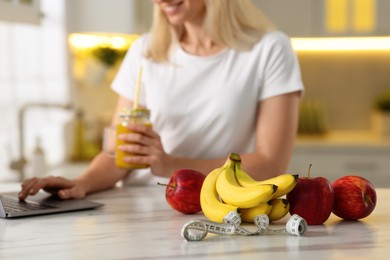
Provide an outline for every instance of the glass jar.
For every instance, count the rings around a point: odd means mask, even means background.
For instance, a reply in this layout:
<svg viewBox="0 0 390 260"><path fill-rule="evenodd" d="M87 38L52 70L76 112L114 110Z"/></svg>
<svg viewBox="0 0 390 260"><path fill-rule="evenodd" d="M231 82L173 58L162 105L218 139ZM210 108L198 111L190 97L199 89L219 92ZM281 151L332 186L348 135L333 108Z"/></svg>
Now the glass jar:
<svg viewBox="0 0 390 260"><path fill-rule="evenodd" d="M138 164L134 164L128 163L123 160L123 157L131 156L136 154L125 152L118 149L119 146L129 144L129 143L119 139L118 136L122 134L134 132L130 130L126 127L130 124L140 124L145 125L149 127L153 127L150 121L150 111L147 109L139 108L137 109L123 108L119 113L120 120L116 127L116 142L115 161L116 165L121 168L132 169L146 168L150 165Z"/></svg>

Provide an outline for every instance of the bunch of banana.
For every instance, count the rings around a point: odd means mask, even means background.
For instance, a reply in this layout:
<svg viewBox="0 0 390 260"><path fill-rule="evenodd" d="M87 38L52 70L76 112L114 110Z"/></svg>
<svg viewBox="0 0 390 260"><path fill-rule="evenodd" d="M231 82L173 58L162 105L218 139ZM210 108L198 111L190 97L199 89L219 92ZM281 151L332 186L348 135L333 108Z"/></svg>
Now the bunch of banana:
<svg viewBox="0 0 390 260"><path fill-rule="evenodd" d="M268 201L268 202L260 204L260 205L250 208L244 208L240 210L241 214L240 215L242 222L248 222L252 223L257 215L261 215L264 214L269 215L272 209L272 201Z"/></svg>
<svg viewBox="0 0 390 260"><path fill-rule="evenodd" d="M290 192L295 186L297 182L299 176L290 174L283 174L266 180L260 181L255 180L248 174L244 171L242 169L241 163L236 163L236 173L237 181L241 187L250 187L267 184L272 184L278 186L277 191L273 195L273 199L278 198Z"/></svg>
<svg viewBox="0 0 390 260"><path fill-rule="evenodd" d="M287 199L283 198L277 198L270 201L270 202L272 205L270 212L268 214L270 222L271 221L275 221L279 220L285 216L286 216L289 211L290 207L290 205Z"/></svg>
<svg viewBox="0 0 390 260"><path fill-rule="evenodd" d="M241 208L249 208L257 206L263 203L265 203L273 198L273 194L277 191L278 187L272 184L266 184L254 185L245 187L240 185L236 173L236 165L241 164L241 160L238 154L231 154L229 158L230 162L224 170L220 174L217 180L216 185L216 189L219 195L224 202Z"/></svg>
<svg viewBox="0 0 390 260"><path fill-rule="evenodd" d="M232 152L223 166L212 171L205 179L201 190L200 199L202 210L205 215L209 220L222 223L224 217L231 211L241 214L242 221L247 222L253 222L256 215L267 214L271 221L275 221L285 216L289 210L288 200L279 198L291 191L295 186L297 181L298 175L285 174L263 181L256 181L251 177L242 169L240 156Z"/></svg>
<svg viewBox="0 0 390 260"><path fill-rule="evenodd" d="M204 214L209 220L216 222L222 223L225 216L231 211L238 213L238 207L227 204L221 202L218 194L216 190L216 183L219 176L229 165L229 158L225 164L221 167L214 170L208 174L204 181L201 189L200 198L201 207Z"/></svg>

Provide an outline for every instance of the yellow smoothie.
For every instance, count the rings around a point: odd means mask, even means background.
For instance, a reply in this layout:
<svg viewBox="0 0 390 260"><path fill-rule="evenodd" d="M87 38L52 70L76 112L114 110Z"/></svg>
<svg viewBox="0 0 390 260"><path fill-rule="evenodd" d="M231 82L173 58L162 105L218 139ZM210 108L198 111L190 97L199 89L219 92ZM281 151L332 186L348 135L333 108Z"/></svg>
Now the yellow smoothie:
<svg viewBox="0 0 390 260"><path fill-rule="evenodd" d="M118 167L122 168L131 169L136 169L147 168L150 166L145 164L134 164L128 163L123 160L124 157L135 155L135 154L122 151L118 149L119 146L129 144L129 143L119 139L118 136L122 134L128 133L132 133L134 131L129 130L127 127L128 124L142 124L152 128L152 125L147 118L143 117L144 109L139 111L135 111L135 113L131 113L126 119L117 124L116 129L116 133L117 137L116 140L115 163Z"/></svg>

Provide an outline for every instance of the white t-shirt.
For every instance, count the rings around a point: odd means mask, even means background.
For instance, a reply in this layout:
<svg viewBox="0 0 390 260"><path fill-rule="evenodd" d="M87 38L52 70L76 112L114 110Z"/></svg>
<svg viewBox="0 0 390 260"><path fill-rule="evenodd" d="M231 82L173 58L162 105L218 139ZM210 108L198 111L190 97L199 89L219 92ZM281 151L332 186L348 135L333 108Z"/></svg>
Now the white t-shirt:
<svg viewBox="0 0 390 260"><path fill-rule="evenodd" d="M169 63L156 63L146 59L144 55L149 39L149 34L143 35L135 41L127 53L119 70L112 84L112 88L120 95L130 100L134 100L137 78L140 65L143 70L139 103L151 109L151 120L154 130L160 135L165 152L177 156L208 159L226 157L232 152L241 153L254 151L255 146L256 124L257 109L260 101L278 95L303 90L299 64L288 37L280 31L266 33L261 40L249 51L239 51L231 49L226 49L212 56L195 56L186 52L178 45L172 52ZM140 180L155 184L157 179L147 170L139 174L132 171L129 176L130 181Z"/></svg>

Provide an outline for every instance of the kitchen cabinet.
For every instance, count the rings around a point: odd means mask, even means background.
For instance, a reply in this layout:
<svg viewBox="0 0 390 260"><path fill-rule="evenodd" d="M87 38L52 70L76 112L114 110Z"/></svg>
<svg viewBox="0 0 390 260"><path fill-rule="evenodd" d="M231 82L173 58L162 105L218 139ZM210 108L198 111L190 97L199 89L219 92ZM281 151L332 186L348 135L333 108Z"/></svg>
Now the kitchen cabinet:
<svg viewBox="0 0 390 260"><path fill-rule="evenodd" d="M377 0L377 23L376 34L379 35L390 36L390 21L389 17L390 7L390 1L386 0Z"/></svg>
<svg viewBox="0 0 390 260"><path fill-rule="evenodd" d="M377 187L390 187L390 181L389 177L390 171L390 145L357 145L350 144L346 145L338 144L302 144L298 143L295 147L292 160L290 164L289 171L303 176L307 176L308 167L312 163L311 174L312 177L325 176L331 181L346 175L358 175L366 178L372 182Z"/></svg>
<svg viewBox="0 0 390 260"><path fill-rule="evenodd" d="M275 0L271 1L267 0L253 0L254 3L260 7L263 11L277 26L281 30L293 37L320 37L343 36L383 36L390 35L390 19L387 17L390 10L390 1L386 0L293 0Z"/></svg>
<svg viewBox="0 0 390 260"><path fill-rule="evenodd" d="M41 19L40 0L0 0L0 21L20 23L35 24L39 24Z"/></svg>
<svg viewBox="0 0 390 260"><path fill-rule="evenodd" d="M128 0L113 0L109 1L105 0L66 0L65 4L67 20L67 29L68 33L83 32L106 33L140 34L149 30L153 12L152 10L153 6L152 1Z"/></svg>
<svg viewBox="0 0 390 260"><path fill-rule="evenodd" d="M312 13L313 13L312 9L313 1L311 0L271 0L273 1L265 0L252 0L263 12L278 28L291 36L308 36L314 33Z"/></svg>

